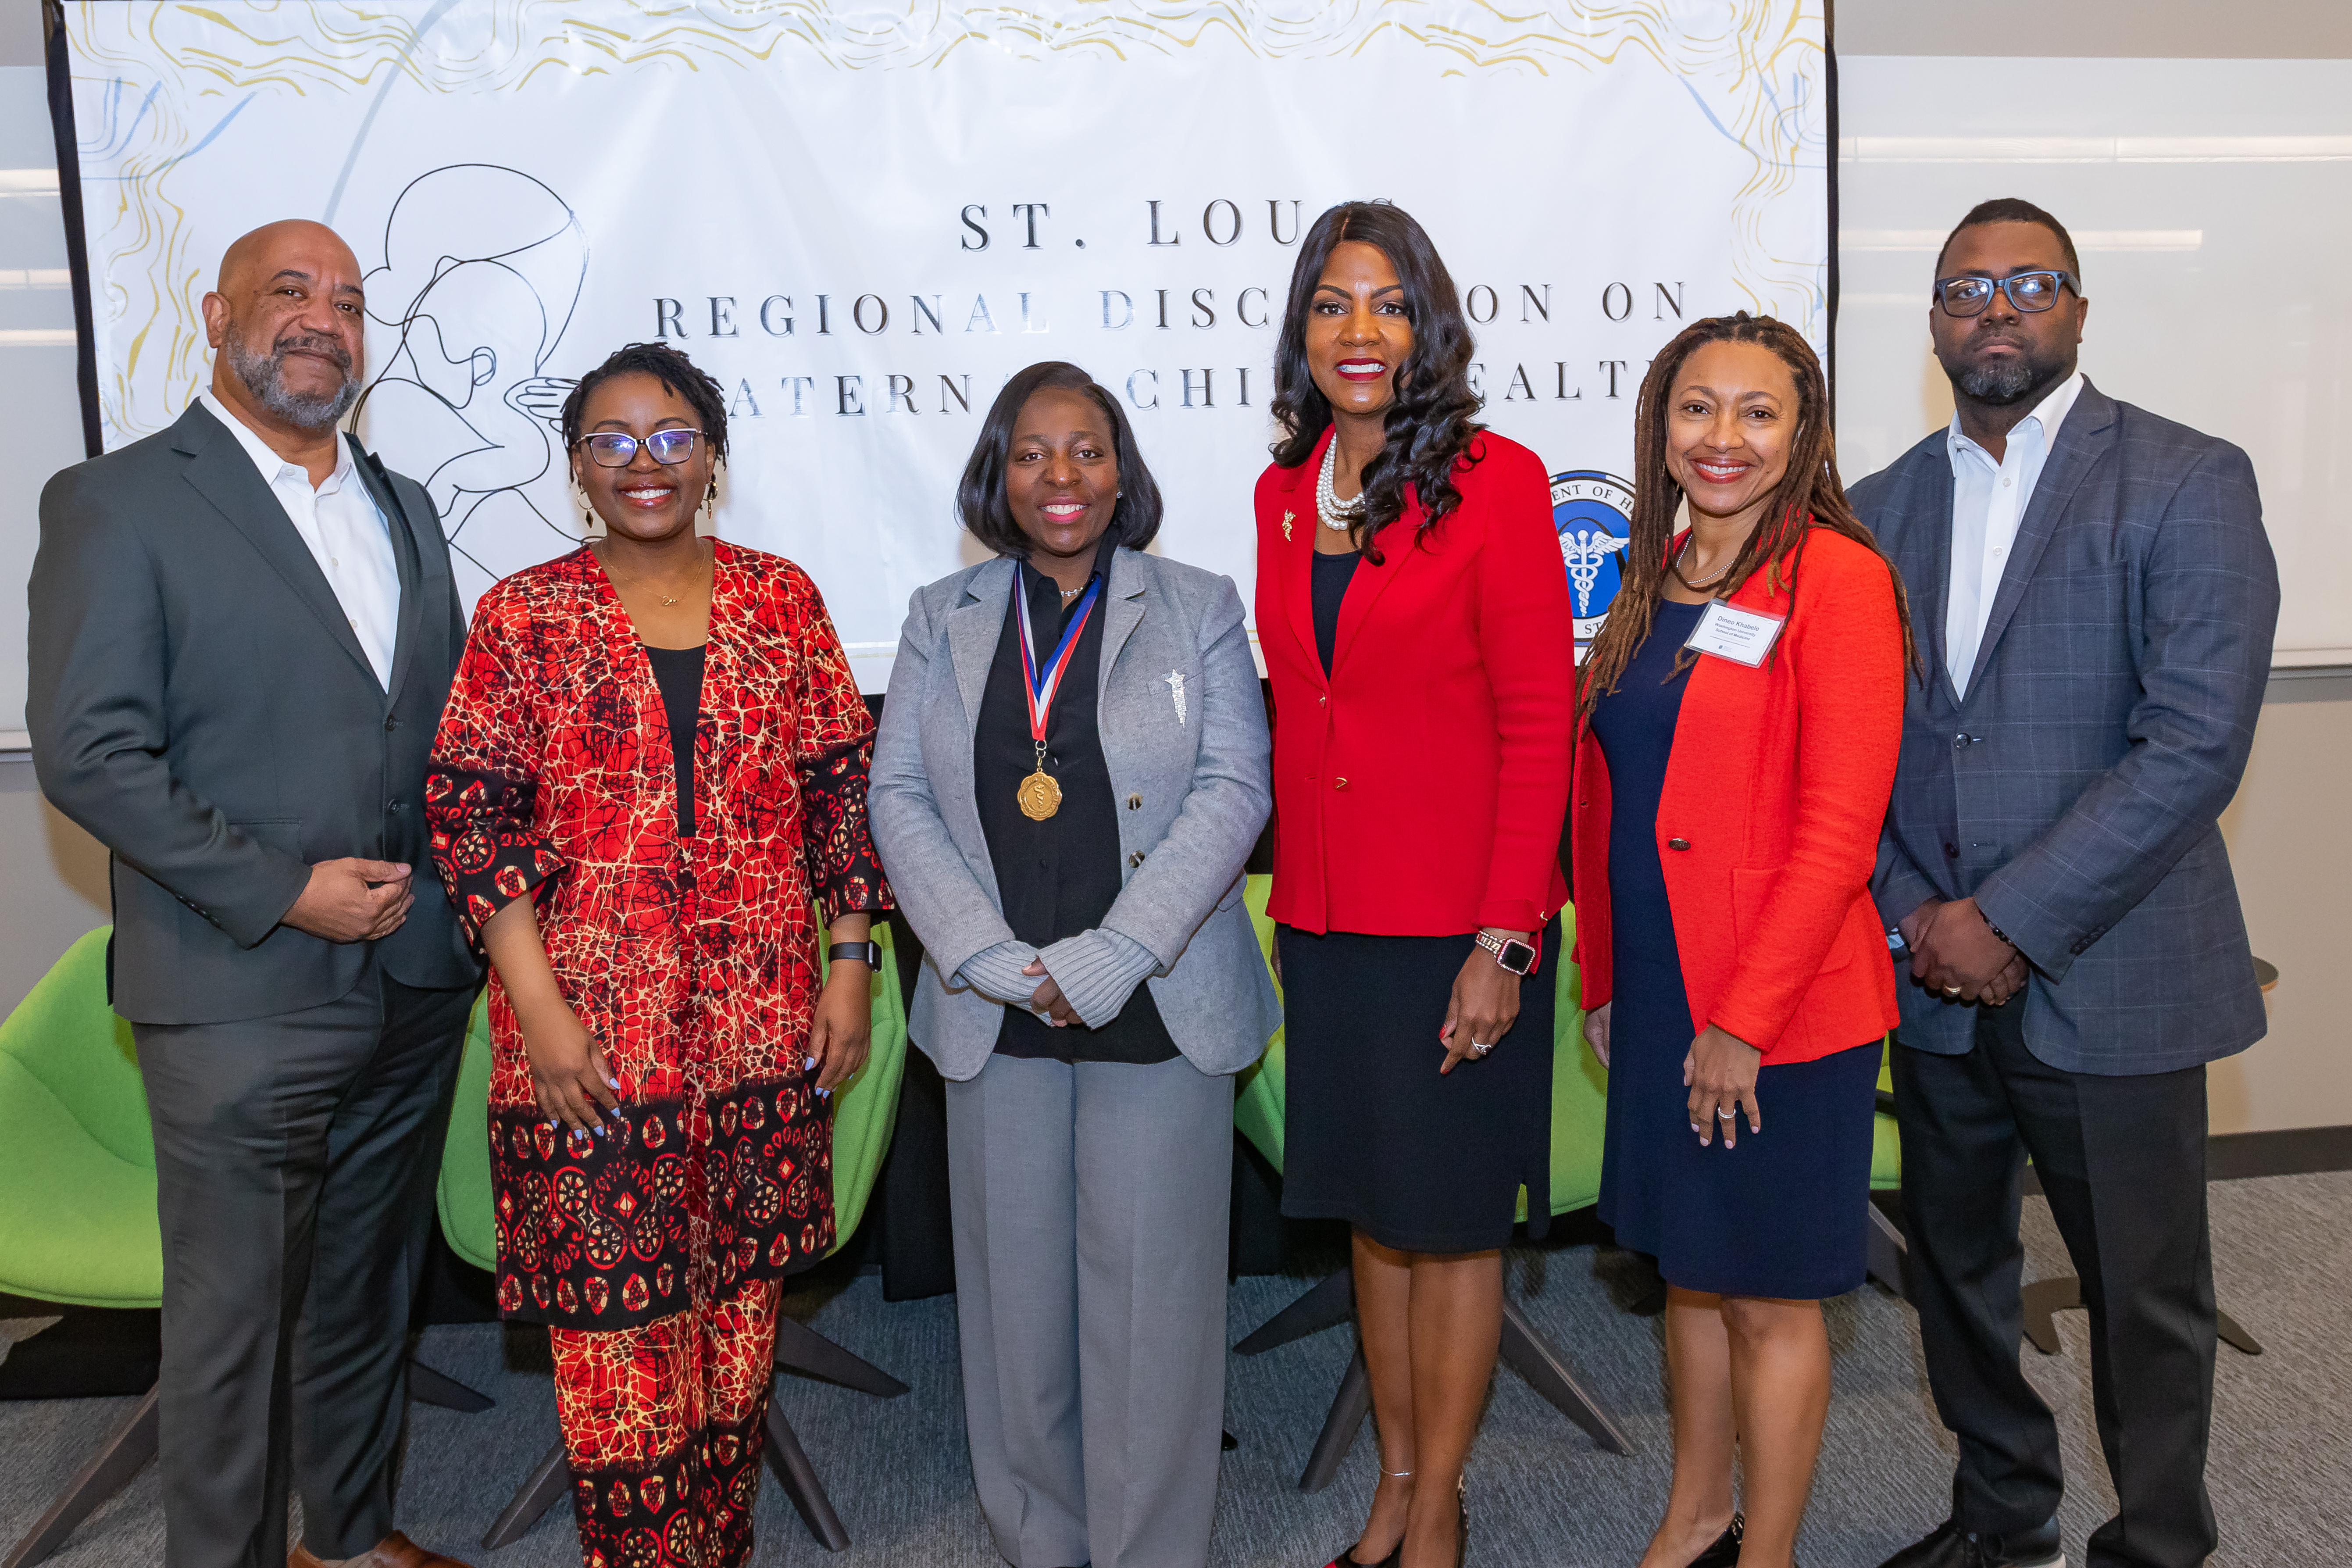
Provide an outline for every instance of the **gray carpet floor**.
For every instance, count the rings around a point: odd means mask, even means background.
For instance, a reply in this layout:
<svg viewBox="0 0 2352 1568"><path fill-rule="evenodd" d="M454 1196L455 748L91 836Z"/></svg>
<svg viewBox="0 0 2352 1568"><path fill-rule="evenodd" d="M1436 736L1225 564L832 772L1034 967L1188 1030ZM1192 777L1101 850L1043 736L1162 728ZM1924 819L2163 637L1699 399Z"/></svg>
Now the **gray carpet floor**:
<svg viewBox="0 0 2352 1568"><path fill-rule="evenodd" d="M2221 1303L2266 1346L2259 1358L2221 1350L2210 1479L2223 1539L2215 1564L2299 1564L2337 1561L2352 1474L2352 1173L2219 1183L2211 1199ZM1499 1373L1470 1471L1471 1561L1486 1568L1633 1564L1654 1523L1670 1475L1656 1321L1622 1310L1625 1257L1587 1247L1514 1251L1509 1288L1636 1441L1633 1457L1605 1455L1507 1370ZM791 1299L793 1314L911 1384L912 1393L889 1402L792 1376L777 1391L854 1540L844 1565L994 1568L997 1559L976 1511L964 1453L952 1299L889 1305L871 1278ZM1837 1384L1801 1556L1810 1568L1868 1568L1946 1514L1952 1450L1929 1405L1914 1319L1903 1303L1874 1287L1828 1304ZM567 1499L520 1542L493 1555L476 1546L488 1522L555 1436L542 1339L486 1325L436 1329L424 1336L423 1358L497 1398L496 1410L470 1416L420 1406L411 1419L400 1524L422 1543L491 1568L572 1568L579 1561ZM1334 1485L1310 1497L1295 1485L1350 1347L1341 1329L1229 1364L1227 1422L1241 1446L1225 1458L1213 1563L1314 1568L1353 1535L1376 1465L1369 1424ZM0 1405L0 1548L34 1518L127 1406L123 1400ZM2059 1414L2071 1489L2063 1516L2071 1560L2114 1503L2093 1430L2084 1319L2062 1314L2062 1354L2024 1353L2032 1380ZM152 1467L87 1523L53 1562L59 1568L128 1568L162 1562L162 1513ZM759 1564L825 1563L772 1479L759 1501ZM1307 1282L1279 1278L1242 1279L1231 1289L1232 1338L1262 1321ZM2029 1279L2071 1272L2045 1205L2028 1204Z"/></svg>

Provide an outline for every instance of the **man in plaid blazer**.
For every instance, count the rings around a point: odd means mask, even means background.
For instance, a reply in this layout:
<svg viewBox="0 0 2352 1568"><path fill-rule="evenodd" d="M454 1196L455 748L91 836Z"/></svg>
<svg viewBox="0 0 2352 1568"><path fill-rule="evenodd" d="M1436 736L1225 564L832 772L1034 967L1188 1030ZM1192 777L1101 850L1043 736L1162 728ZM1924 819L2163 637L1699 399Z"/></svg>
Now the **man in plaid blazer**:
<svg viewBox="0 0 2352 1568"><path fill-rule="evenodd" d="M2183 1568L2204 1561L2218 1539L2203 1480L2216 1334L2205 1195L2206 1063L2245 1048L2266 1029L2248 940L2217 818L2238 787L2263 698L2280 593L2250 462L2240 448L2103 395L2075 368L2086 309L2073 242L2054 217L2021 201L1993 201L1969 212L1938 257L1928 326L1955 395L1956 418L1852 493L1906 583L1926 668L1906 702L1904 742L1873 890L1904 967L1894 1065L1906 1208L1929 1384L1960 1452L1950 1519L1885 1568L2035 1568L2063 1563L2055 1421L2020 1370L2022 1165L2029 1153L2080 1276L2091 1317L2095 1418L2120 1507L2087 1543L2094 1568Z"/></svg>

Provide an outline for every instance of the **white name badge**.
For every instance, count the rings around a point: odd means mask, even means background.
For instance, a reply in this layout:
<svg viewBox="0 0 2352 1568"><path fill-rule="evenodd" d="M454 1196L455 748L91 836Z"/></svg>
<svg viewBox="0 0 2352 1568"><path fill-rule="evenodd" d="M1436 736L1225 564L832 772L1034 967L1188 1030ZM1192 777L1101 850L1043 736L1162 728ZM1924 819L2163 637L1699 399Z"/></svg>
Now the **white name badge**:
<svg viewBox="0 0 2352 1568"><path fill-rule="evenodd" d="M1698 652L1711 654L1750 668L1759 667L1784 625L1785 618L1738 608L1722 600L1710 601L1685 646Z"/></svg>

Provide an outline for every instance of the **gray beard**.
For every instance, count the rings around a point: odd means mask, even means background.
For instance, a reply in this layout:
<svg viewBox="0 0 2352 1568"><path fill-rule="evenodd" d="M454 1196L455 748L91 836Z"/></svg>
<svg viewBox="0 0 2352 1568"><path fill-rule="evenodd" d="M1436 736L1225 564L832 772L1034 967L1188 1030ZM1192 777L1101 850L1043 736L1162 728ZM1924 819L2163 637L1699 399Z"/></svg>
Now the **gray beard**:
<svg viewBox="0 0 2352 1568"><path fill-rule="evenodd" d="M2010 360L1975 366L1951 378L1955 389L1971 401L1992 406L2011 406L2062 378L2064 368L2062 364L2021 356Z"/></svg>
<svg viewBox="0 0 2352 1568"><path fill-rule="evenodd" d="M249 352L241 331L231 325L225 339L225 349L233 371L257 402L272 415L300 429L315 431L334 426L358 399L360 386L348 355L337 345L310 342L298 336L281 340L271 353L265 354ZM324 348L337 357L344 375L336 392L324 395L297 394L284 384L283 363L286 353L295 347Z"/></svg>

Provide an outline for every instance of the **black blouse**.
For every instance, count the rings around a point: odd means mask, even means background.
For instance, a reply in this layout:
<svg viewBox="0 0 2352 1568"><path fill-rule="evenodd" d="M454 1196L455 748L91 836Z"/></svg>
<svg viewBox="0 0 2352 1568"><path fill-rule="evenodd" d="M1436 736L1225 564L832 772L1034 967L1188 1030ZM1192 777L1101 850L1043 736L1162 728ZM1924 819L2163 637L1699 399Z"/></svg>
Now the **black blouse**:
<svg viewBox="0 0 2352 1568"><path fill-rule="evenodd" d="M1327 679L1331 673L1338 625L1346 593L1361 558L1360 550L1337 554L1315 553L1311 563L1311 606L1318 656Z"/></svg>
<svg viewBox="0 0 2352 1568"><path fill-rule="evenodd" d="M697 721L704 672L706 644L678 650L648 647L645 648L663 700L670 738L676 780L677 833L680 837L692 837L696 832L696 803L693 784L693 763Z"/></svg>
<svg viewBox="0 0 2352 1568"><path fill-rule="evenodd" d="M1016 939L1040 948L1099 926L1122 889L1117 805L1098 731L1100 652L1108 604L1099 593L1047 718L1047 769L1063 791L1059 810L1045 821L1032 821L1017 806L1017 787L1037 765L1023 688L1018 606L1008 597L1004 625L984 690L974 738L974 774L979 817L996 874L1003 914ZM1179 1055L1146 984L1138 984L1119 1016L1098 1029L1051 1027L1024 1007L1006 1006L996 1050L1007 1056L1077 1062L1160 1063ZM1037 668L1045 668L1083 595L1072 598L1065 610L1057 584L1024 563L1017 567L1020 589L1028 596ZM1106 582L1116 544L1108 535L1097 550L1094 580Z"/></svg>

